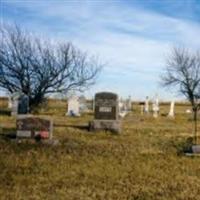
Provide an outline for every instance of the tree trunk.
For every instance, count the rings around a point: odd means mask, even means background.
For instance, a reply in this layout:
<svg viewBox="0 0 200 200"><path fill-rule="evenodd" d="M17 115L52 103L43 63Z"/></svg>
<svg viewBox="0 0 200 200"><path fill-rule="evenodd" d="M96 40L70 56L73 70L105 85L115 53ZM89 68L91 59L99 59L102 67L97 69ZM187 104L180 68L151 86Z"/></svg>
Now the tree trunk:
<svg viewBox="0 0 200 200"><path fill-rule="evenodd" d="M193 113L194 111L194 132L195 140L195 144L199 143L198 142L197 129L197 111L199 110L195 109L194 109Z"/></svg>

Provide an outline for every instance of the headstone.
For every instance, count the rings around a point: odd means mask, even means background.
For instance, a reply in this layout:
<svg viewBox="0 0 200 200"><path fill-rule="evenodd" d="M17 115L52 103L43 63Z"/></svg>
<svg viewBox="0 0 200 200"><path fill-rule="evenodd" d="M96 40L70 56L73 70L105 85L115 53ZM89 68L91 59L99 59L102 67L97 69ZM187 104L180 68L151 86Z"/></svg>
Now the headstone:
<svg viewBox="0 0 200 200"><path fill-rule="evenodd" d="M13 93L11 97L12 104L11 113L12 116L17 116L18 112L18 104L19 104L18 100L20 96L20 93L16 93L18 92L14 93Z"/></svg>
<svg viewBox="0 0 200 200"><path fill-rule="evenodd" d="M119 109L119 113L118 111L120 117L123 118L128 114L128 106L127 102L128 104L127 100L124 100L121 98L118 104Z"/></svg>
<svg viewBox="0 0 200 200"><path fill-rule="evenodd" d="M15 92L17 93L13 93L11 97L11 103L10 101L11 110L11 114L12 116L16 116L21 114L25 115L23 114L28 114L29 112L29 99L27 95L21 93Z"/></svg>
<svg viewBox="0 0 200 200"><path fill-rule="evenodd" d="M168 116L169 117L174 118L174 111L175 103L176 102L172 101L170 106L170 110Z"/></svg>
<svg viewBox="0 0 200 200"><path fill-rule="evenodd" d="M17 138L26 138L51 139L52 137L53 126L53 122L51 120L35 117L24 115L25 116L20 115L22 116L18 116L16 123L17 133Z"/></svg>
<svg viewBox="0 0 200 200"><path fill-rule="evenodd" d="M153 113L153 117L156 118L158 117L159 111L159 100L157 96L153 103L152 107Z"/></svg>
<svg viewBox="0 0 200 200"><path fill-rule="evenodd" d="M79 98L77 96L73 96L69 98L68 101L68 109L66 115L76 117L76 116L80 116L80 111Z"/></svg>
<svg viewBox="0 0 200 200"><path fill-rule="evenodd" d="M147 113L149 113L149 97L147 95L145 102L144 112Z"/></svg>
<svg viewBox="0 0 200 200"><path fill-rule="evenodd" d="M19 97L18 102L18 112L19 116L21 114L28 114L29 112L29 99L27 95L23 94Z"/></svg>
<svg viewBox="0 0 200 200"><path fill-rule="evenodd" d="M121 121L119 120L118 95L113 93L107 92L100 92L102 93L97 93L95 96L95 106L94 121L90 122L90 130L108 130L119 133L121 130Z"/></svg>

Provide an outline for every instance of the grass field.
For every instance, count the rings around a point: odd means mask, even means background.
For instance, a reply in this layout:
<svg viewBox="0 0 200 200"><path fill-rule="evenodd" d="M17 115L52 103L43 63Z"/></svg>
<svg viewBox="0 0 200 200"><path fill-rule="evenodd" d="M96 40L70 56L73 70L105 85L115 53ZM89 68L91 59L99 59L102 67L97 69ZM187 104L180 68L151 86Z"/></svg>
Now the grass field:
<svg viewBox="0 0 200 200"><path fill-rule="evenodd" d="M66 106L65 102L52 102L48 103L48 108L44 109L37 114L40 115L50 115L54 121L54 137L60 140L60 146L50 146L38 144L30 144L24 143L18 144L0 136L0 200L35 200L39 199L44 200L80 200L154 200L200 200L200 157L187 157L182 154L182 150L187 144L192 136L192 116L184 113L189 105L182 105L176 106L176 119L170 119L165 116L169 109L169 105L165 105L161 106L161 113L159 119L153 119L152 116L145 116L140 114L140 109L138 105L134 105L134 111L123 119L123 130L121 135L115 135L108 132L101 132L95 133L89 132L84 128L93 117L93 114L85 114L79 118L70 118L65 116L65 110ZM1 112L0 119L0 132L1 136L10 132L15 132L15 118L6 115L5 112ZM6 103L1 101L1 110L5 111Z"/></svg>

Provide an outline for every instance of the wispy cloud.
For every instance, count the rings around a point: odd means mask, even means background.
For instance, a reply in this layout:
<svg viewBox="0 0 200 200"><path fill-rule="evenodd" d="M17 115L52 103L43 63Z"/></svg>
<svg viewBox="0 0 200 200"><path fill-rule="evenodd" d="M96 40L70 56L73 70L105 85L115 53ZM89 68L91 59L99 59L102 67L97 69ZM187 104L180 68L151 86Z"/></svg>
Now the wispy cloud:
<svg viewBox="0 0 200 200"><path fill-rule="evenodd" d="M28 1L7 1L4 5L3 20L13 20L20 21L16 13L24 12L21 17L24 19L22 25L37 32L46 34L60 41L64 40L72 42L82 49L99 56L101 60L107 64L97 85L92 91L109 89L125 95L132 94L139 97L144 97L146 94L151 95L159 89L164 97L168 95L158 88L159 75L165 64L165 57L169 51L172 45L180 45L195 49L200 48L200 24L195 20L191 20L191 16L187 19L163 13L159 10L146 8L142 6L138 6L138 2L134 3L124 3L121 1L60 1ZM26 19L27 14L31 19ZM10 14L6 14L7 9Z"/></svg>

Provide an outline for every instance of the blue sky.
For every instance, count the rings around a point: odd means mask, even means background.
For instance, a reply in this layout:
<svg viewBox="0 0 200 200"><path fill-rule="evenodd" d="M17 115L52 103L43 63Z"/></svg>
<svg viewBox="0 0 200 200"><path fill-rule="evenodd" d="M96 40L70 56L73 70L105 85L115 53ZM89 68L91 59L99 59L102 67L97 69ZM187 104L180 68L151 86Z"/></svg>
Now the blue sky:
<svg viewBox="0 0 200 200"><path fill-rule="evenodd" d="M90 54L97 55L102 62L106 64L98 80L97 84L84 94L91 97L96 91L109 91L116 92L121 96L127 97L129 94L134 99L143 99L147 95L151 97L158 93L161 99L167 99L178 98L171 91L167 91L159 86L159 77L165 65L165 59L173 45L184 46L192 50L200 49L200 0L165 0L161 1L157 0L106 0L86 0L79 1L63 0L25 0L1 0L0 4L1 22L14 22L39 35L44 38L48 37L56 41L69 41L73 43L82 50L86 51Z"/></svg>

